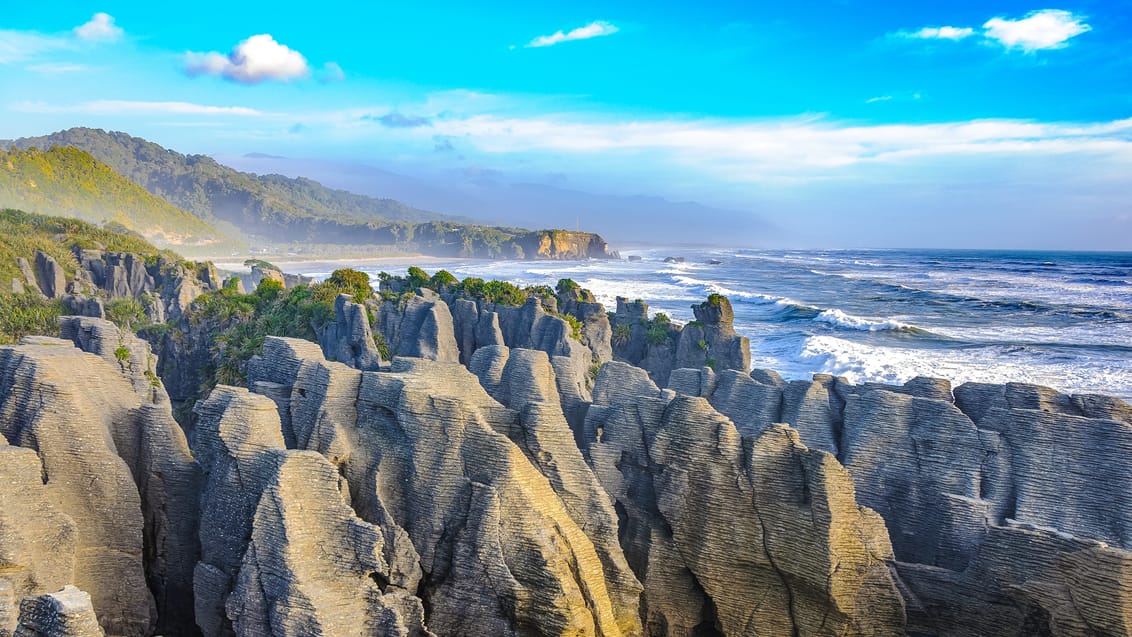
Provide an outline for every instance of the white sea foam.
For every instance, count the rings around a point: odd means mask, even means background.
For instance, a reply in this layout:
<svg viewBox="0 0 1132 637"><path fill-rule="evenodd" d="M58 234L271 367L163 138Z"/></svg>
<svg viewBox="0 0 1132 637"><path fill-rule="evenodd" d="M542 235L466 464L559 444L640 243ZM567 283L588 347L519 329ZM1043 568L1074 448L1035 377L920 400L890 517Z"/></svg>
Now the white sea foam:
<svg viewBox="0 0 1132 637"><path fill-rule="evenodd" d="M991 347L959 350L887 347L855 342L826 335L805 338L793 360L782 360L778 367L792 377L807 377L810 371L843 376L853 383L878 382L901 384L917 376L947 378L955 385L967 382L1003 383L1010 382L1025 382L1049 386L1064 392L1090 392L1132 398L1132 374L1128 373L1127 361L1117 358L1079 358L1069 362L1022 347Z"/></svg>
<svg viewBox="0 0 1132 637"><path fill-rule="evenodd" d="M905 330L911 329L915 326L892 319L876 319L859 317L848 314L838 309L831 309L823 311L812 320L848 329L864 331Z"/></svg>

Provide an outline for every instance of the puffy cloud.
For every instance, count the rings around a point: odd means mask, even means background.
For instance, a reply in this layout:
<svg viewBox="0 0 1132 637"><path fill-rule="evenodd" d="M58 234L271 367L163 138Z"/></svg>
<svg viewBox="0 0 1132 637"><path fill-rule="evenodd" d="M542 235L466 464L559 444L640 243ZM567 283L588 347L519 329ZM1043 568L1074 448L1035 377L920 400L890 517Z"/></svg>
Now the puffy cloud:
<svg viewBox="0 0 1132 637"><path fill-rule="evenodd" d="M192 76L201 75L219 76L232 81L247 84L257 84L267 80L288 81L309 76L310 69L306 60L299 52L279 43L269 33L252 36L241 42L227 55L216 52L202 53L188 52L184 57L186 73Z"/></svg>
<svg viewBox="0 0 1132 637"><path fill-rule="evenodd" d="M1046 49L1064 48L1069 40L1091 30L1091 26L1086 23L1083 18L1068 11L1050 9L1032 12L1020 19L1014 20L998 17L990 19L983 25L985 36L998 42L1008 48L1017 48L1029 52Z"/></svg>
<svg viewBox="0 0 1132 637"><path fill-rule="evenodd" d="M530 48L535 48L551 46L564 42L582 40L611 35L618 32L619 28L611 23L599 20L566 32L560 30L552 34L539 36L531 40L525 47Z"/></svg>
<svg viewBox="0 0 1132 637"><path fill-rule="evenodd" d="M970 27L943 26L939 27L925 27L915 31L900 31L889 35L904 39L960 41L977 35L982 40L999 44L1008 49L1020 49L1026 52L1033 52L1038 50L1063 48L1068 45L1069 40L1092 29L1082 17L1065 10L1047 9L1029 13L1018 19L995 17L985 21L981 33Z"/></svg>
<svg viewBox="0 0 1132 637"><path fill-rule="evenodd" d="M74 33L77 38L84 41L105 42L113 42L119 40L123 34L123 30L115 24L114 18L106 13L100 12L95 14L88 22L75 28Z"/></svg>

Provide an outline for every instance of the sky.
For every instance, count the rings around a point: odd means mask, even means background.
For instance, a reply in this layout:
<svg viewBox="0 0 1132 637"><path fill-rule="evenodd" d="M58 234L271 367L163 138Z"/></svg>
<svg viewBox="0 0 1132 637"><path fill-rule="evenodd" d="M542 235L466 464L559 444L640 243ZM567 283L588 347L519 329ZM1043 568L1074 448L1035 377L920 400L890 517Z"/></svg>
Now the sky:
<svg viewBox="0 0 1132 637"><path fill-rule="evenodd" d="M77 125L122 130L185 153L211 154L236 165L250 153L291 158L330 183L344 162L373 167L454 192L452 207L467 188L539 186L544 193L612 197L592 224L615 226L616 202L660 200L704 206L696 215L679 206L632 210L632 221L671 229L675 241L697 225L720 243L758 247L975 247L1132 250L1132 0L919 3L900 1L754 2L375 2L267 3L200 0L190 3L55 1L49 4L7 3L0 15L0 139L39 135ZM564 225L556 211L545 225Z"/></svg>

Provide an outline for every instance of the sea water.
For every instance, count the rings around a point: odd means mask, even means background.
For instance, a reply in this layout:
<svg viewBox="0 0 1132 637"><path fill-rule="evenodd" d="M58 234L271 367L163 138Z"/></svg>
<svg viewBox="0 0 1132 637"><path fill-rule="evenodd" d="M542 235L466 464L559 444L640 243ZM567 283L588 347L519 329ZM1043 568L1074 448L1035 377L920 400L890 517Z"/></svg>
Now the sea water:
<svg viewBox="0 0 1132 637"><path fill-rule="evenodd" d="M899 384L917 376L943 377L957 384L968 381L1037 383L1070 393L1102 393L1132 400L1132 253L1101 253L903 250L811 251L647 249L623 251L621 256L640 255L641 261L550 262L453 260L429 263L425 270L447 269L460 279L469 276L507 280L518 285L554 284L561 278L570 278L591 291L612 311L617 296L646 300L652 312L663 312L680 323L694 318L690 306L714 292L726 295L734 307L736 331L750 338L752 366L777 370L787 379L806 378L817 372L843 376L854 382L875 381ZM411 258L404 263L360 268L375 276L380 270L402 275ZM684 263L665 262L666 257L683 257ZM321 278L329 272L304 272Z"/></svg>

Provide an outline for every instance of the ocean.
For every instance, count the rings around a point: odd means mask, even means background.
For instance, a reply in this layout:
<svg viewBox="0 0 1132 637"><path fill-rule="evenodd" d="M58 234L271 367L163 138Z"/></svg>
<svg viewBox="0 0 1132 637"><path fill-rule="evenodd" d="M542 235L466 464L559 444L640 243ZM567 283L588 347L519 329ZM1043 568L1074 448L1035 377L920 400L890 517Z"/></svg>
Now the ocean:
<svg viewBox="0 0 1132 637"><path fill-rule="evenodd" d="M664 312L678 322L693 320L690 306L714 292L726 295L734 305L736 331L750 338L753 367L774 369L788 379L807 378L817 372L844 376L853 382L874 381L898 384L920 375L948 378L956 385L968 381L1037 383L1069 393L1103 393L1132 401L1132 253L897 250L849 250L809 251L648 249L622 251L622 256L637 255L641 260L562 262L443 260L424 264L430 273L444 267L459 278L470 276L508 280L518 285L553 284L567 276L590 290L612 311L617 296L646 300L652 311ZM375 276L381 270L403 275L412 258L403 263L359 268ZM685 263L665 263L667 256L684 257ZM324 278L329 272L308 270L302 273ZM287 268L302 271L302 263Z"/></svg>

